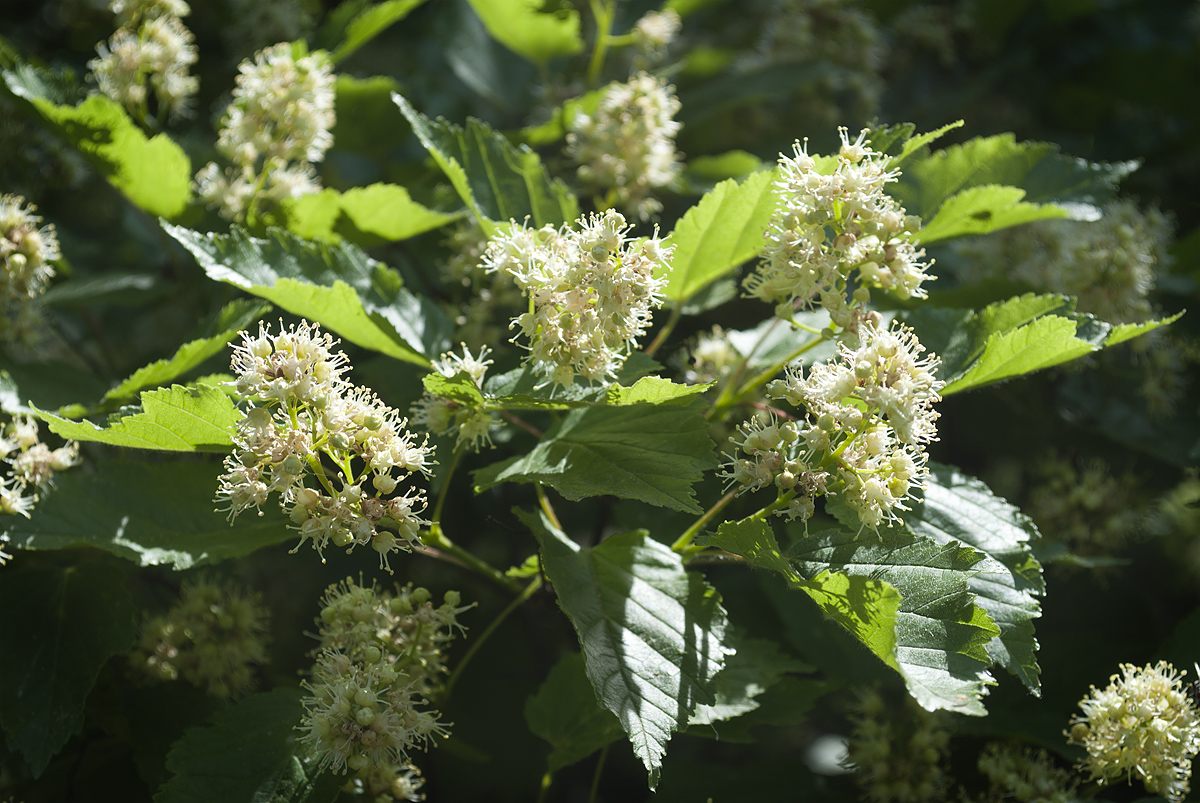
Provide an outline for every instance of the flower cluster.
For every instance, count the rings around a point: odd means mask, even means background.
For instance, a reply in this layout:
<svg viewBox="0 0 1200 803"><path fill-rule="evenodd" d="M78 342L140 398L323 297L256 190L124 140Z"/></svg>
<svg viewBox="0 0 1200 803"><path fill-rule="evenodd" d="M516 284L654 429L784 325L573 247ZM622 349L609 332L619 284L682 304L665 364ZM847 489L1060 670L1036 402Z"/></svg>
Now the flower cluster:
<svg viewBox="0 0 1200 803"><path fill-rule="evenodd" d="M321 51L305 55L296 52L296 44L280 43L258 52L254 59L241 62L232 101L228 108L217 140L218 151L235 166L222 171L216 163L209 163L196 174L197 192L204 201L230 221L253 217L259 202L277 203L319 191L314 164L321 161L332 142L331 130L335 122L334 99L334 78L329 57Z"/></svg>
<svg viewBox="0 0 1200 803"><path fill-rule="evenodd" d="M1162 661L1155 665L1139 668L1129 664L1120 665L1121 675L1112 675L1108 686L1101 691L1092 686L1090 693L1079 702L1084 715L1076 717L1069 732L1069 743L1081 745L1088 751L1082 765L1100 785L1137 776L1150 793L1161 795L1174 803L1183 799L1188 793L1192 759L1200 750L1200 717L1195 704L1183 686L1180 673L1169 663Z"/></svg>
<svg viewBox="0 0 1200 803"><path fill-rule="evenodd" d="M554 384L571 385L577 374L590 382L612 380L622 365L629 351L648 326L652 308L659 305L672 250L656 237L636 241L626 235L630 228L621 214L611 209L600 215L590 215L579 230L546 226L537 230L514 224L509 232L495 235L483 259L488 271L504 270L511 274L530 299L530 310L512 321L527 341L533 360Z"/></svg>
<svg viewBox="0 0 1200 803"><path fill-rule="evenodd" d="M1033 470L1032 485L1028 513L1047 537L1066 544L1075 550L1107 553L1122 546L1131 536L1139 532L1150 511L1137 500L1142 496L1136 478L1130 473L1114 477L1108 464L1099 459L1083 463L1052 453L1036 464Z"/></svg>
<svg viewBox="0 0 1200 803"><path fill-rule="evenodd" d="M488 238L474 218L461 222L453 229L444 244L451 250L450 257L439 267L451 288L452 297L443 303L447 313L455 321L457 337L474 349L499 342L503 336L505 319L510 318L513 312L525 306L523 294L506 271L488 272L480 268L488 245Z"/></svg>
<svg viewBox="0 0 1200 803"><path fill-rule="evenodd" d="M184 0L113 0L109 7L117 16L120 27L107 42L96 45L99 57L87 63L101 92L124 106L144 123L168 117L173 120L191 114L190 102L199 89L199 80L189 74L189 67L198 60L193 36L180 19L191 12ZM157 109L151 110L149 102L153 99Z"/></svg>
<svg viewBox="0 0 1200 803"><path fill-rule="evenodd" d="M626 83L613 83L604 94L594 114L577 114L571 122L567 139L569 157L579 165L577 174L582 183L596 192L605 194L603 206L615 206L644 220L662 210L662 204L650 195L657 188L667 185L679 175L681 167L674 139L682 125L673 119L681 107L672 86L642 71Z"/></svg>
<svg viewBox="0 0 1200 803"><path fill-rule="evenodd" d="M899 717L888 710L883 698L876 691L868 691L861 694L851 713L853 730L847 746L847 765L856 772L856 779L870 800L882 803L921 803L943 800L950 780L943 768L948 752L950 733L942 724L938 715L924 710L906 696L905 711Z"/></svg>
<svg viewBox="0 0 1200 803"><path fill-rule="evenodd" d="M671 43L676 39L682 26L682 19L674 9L665 9L660 11L649 11L636 22L630 33L636 53L635 66L644 68L661 61Z"/></svg>
<svg viewBox="0 0 1200 803"><path fill-rule="evenodd" d="M457 615L465 611L457 592L447 592L443 604L435 608L426 589L408 587L394 594L347 580L330 587L323 598L318 624L321 644L311 680L304 684L313 695L305 700L306 714L299 728L311 755L335 772L353 771L360 786L389 788L414 794L420 780L411 774L407 753L417 745L424 747L435 737L449 734L434 712L421 708L444 670L443 652L458 627Z"/></svg>
<svg viewBox="0 0 1200 803"><path fill-rule="evenodd" d="M994 799L1013 800L1023 803L1072 803L1077 799L1075 793L1077 783L1069 772L1055 765L1045 750L1019 749L1014 745L994 742L987 747L978 759L978 770L990 780Z"/></svg>
<svg viewBox="0 0 1200 803"><path fill-rule="evenodd" d="M901 299L927 296L922 284L929 279L923 252L910 242L920 225L918 218L908 215L884 190L885 184L896 179L899 171L888 170L889 156L874 151L866 142L866 129L851 143L845 129L840 130L842 145L829 173L828 160L819 161L807 153L807 144L795 143L795 157L779 157L780 177L775 186L778 203L767 230L762 263L743 283L749 295L776 304L779 317L790 318L795 304L806 307L818 304L828 310L835 325L849 327L855 320L846 294L850 275L855 272L858 286L852 299L856 305L869 301L869 288L879 288Z"/></svg>
<svg viewBox="0 0 1200 803"><path fill-rule="evenodd" d="M1154 286L1156 269L1166 264L1174 227L1170 218L1154 207L1141 211L1132 201L1120 200L1106 204L1098 221L1045 220L958 242L956 250L963 263L964 278L1017 280L1040 290L1077 296L1078 309L1114 323L1142 322L1154 312L1147 297Z"/></svg>
<svg viewBox="0 0 1200 803"><path fill-rule="evenodd" d="M774 485L789 503L780 514L805 521L813 515L817 496L839 494L865 527L875 529L886 520L898 519L895 510L908 510L904 502L927 475L925 445L936 438L936 403L943 383L935 378L937 356L921 356L925 350L908 327L881 328L876 317L868 317L859 331L857 347L841 342L836 360L811 366L806 376L801 368L788 368L784 378L768 384L768 395L804 412L804 420L752 421L741 427L740 455L731 458L723 475L730 483L751 491Z"/></svg>
<svg viewBox="0 0 1200 803"><path fill-rule="evenodd" d="M425 442L417 443L404 418L365 388L354 386L341 376L347 368L345 354L333 351L337 341L304 322L273 335L261 323L258 336L244 332L231 360L236 394L251 406L234 433L235 450L226 460L218 498L227 503L231 519L248 508L260 508L272 493L278 493L280 505L300 531L300 545L309 540L320 554L330 542L351 552L355 546L370 544L386 568L389 552L409 549L418 537L426 501L422 491L412 488L396 495L399 484L416 472L428 474L433 450Z"/></svg>
<svg viewBox="0 0 1200 803"><path fill-rule="evenodd" d="M238 696L251 690L254 684L254 667L266 663L266 645L269 616L258 595L244 593L236 586L200 579L183 583L179 603L162 616L149 617L143 624L139 641L130 658L131 664L137 669L158 680L173 680L181 678L217 697L226 698Z"/></svg>
<svg viewBox="0 0 1200 803"><path fill-rule="evenodd" d="M727 378L745 358L731 340L728 332L718 325L714 325L710 331L699 333L695 338L693 345L680 356L680 360L686 360L687 364L683 372L687 384L702 384Z"/></svg>
<svg viewBox="0 0 1200 803"><path fill-rule="evenodd" d="M35 214L36 207L18 195L0 195L0 277L0 300L5 314L0 325L0 334L3 340L10 341L18 339L32 324L34 316L29 303L45 291L50 280L56 274L50 262L60 258L59 246L53 225L38 228L43 218Z"/></svg>
<svg viewBox="0 0 1200 803"><path fill-rule="evenodd" d="M38 499L39 494L51 484L55 472L64 470L78 463L78 445L71 440L54 450L40 441L37 420L27 416L17 416L7 425L0 441L0 455L10 466L9 476L0 479L0 513L23 515L27 517Z"/></svg>
<svg viewBox="0 0 1200 803"><path fill-rule="evenodd" d="M436 434L456 433L458 448L472 448L476 453L484 443L491 444L490 434L491 428L499 423L494 415L479 407L457 399L435 395L427 390L412 408L413 423ZM472 356L464 342L462 356L452 353L446 353L432 363L433 369L442 376L452 378L461 373L466 373L477 388L481 389L488 368L493 362L485 359L490 351L486 346L480 348L478 356Z"/></svg>

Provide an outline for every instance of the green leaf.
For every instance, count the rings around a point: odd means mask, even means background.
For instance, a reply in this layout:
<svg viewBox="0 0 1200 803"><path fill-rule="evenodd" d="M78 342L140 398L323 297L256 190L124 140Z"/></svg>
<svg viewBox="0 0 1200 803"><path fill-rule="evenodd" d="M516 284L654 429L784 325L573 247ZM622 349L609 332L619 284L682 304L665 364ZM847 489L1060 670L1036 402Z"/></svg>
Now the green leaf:
<svg viewBox="0 0 1200 803"><path fill-rule="evenodd" d="M680 555L640 531L615 534L593 548L582 549L543 519L523 516L541 543L543 567L579 637L589 679L600 703L616 715L649 774L649 787L656 787L667 742L672 732L685 728L697 704L715 704L713 679L721 670L731 650L725 645L726 618L718 595L698 573L685 571Z"/></svg>
<svg viewBox="0 0 1200 803"><path fill-rule="evenodd" d="M178 571L250 554L258 549L295 538L288 521L276 507L267 507L261 517L245 512L231 524L224 514L213 510L221 465L217 463L172 462L158 463L108 460L99 462L94 473L72 471L56 476L54 489L36 506L30 519L11 517L6 522L8 539L19 549L53 550L79 546L95 547L141 565L170 565Z"/></svg>
<svg viewBox="0 0 1200 803"><path fill-rule="evenodd" d="M552 111L547 122L534 126L528 126L520 130L516 139L533 147L543 147L564 139L576 115L581 113L591 115L596 111L602 99L609 89L605 86L566 101Z"/></svg>
<svg viewBox="0 0 1200 803"><path fill-rule="evenodd" d="M572 410L527 454L483 468L473 474L478 491L502 482L536 482L548 485L569 499L610 494L677 510L700 513L692 486L701 479L704 470L714 467L713 445L707 434L707 421L695 410L674 405L655 405L636 409L602 406Z"/></svg>
<svg viewBox="0 0 1200 803"><path fill-rule="evenodd" d="M391 25L405 18L411 11L425 2L425 0L386 0L359 13L347 24L343 40L330 56L334 63L340 62L376 37Z"/></svg>
<svg viewBox="0 0 1200 803"><path fill-rule="evenodd" d="M1046 591L1040 565L1030 550L1030 540L1037 532L1032 522L1015 507L993 494L983 482L963 474L950 466L930 462L931 476L923 493L923 503L915 503L904 521L905 527L915 534L945 545L960 542L985 553L983 558L974 568L979 570L968 579L968 585L978 604L1000 628L1000 633L986 646L989 656L1019 678L1033 694L1040 694L1039 668L1036 659L1037 644L1032 620L1042 615L1037 598Z"/></svg>
<svg viewBox="0 0 1200 803"><path fill-rule="evenodd" d="M578 202L565 183L558 179L551 179L537 154L525 146L516 146L486 124L470 117L465 129L441 118L432 120L414 109L404 97L394 93L393 97L423 145L447 176L463 201L480 219L495 222L522 221L528 216L535 227L574 222L579 216Z"/></svg>
<svg viewBox="0 0 1200 803"><path fill-rule="evenodd" d="M541 12L544 0L468 0L492 37L514 52L530 61L542 64L557 57L573 55L582 51L584 46L580 31L580 14L571 8L551 13Z"/></svg>
<svg viewBox="0 0 1200 803"><path fill-rule="evenodd" d="M933 218L918 232L916 240L922 244L969 235L978 235L1038 220L1068 218L1074 216L1072 210L1056 204L1033 204L1022 201L1026 194L1025 190L1015 187L990 184L968 188L946 199Z"/></svg>
<svg viewBox="0 0 1200 803"><path fill-rule="evenodd" d="M182 213L190 200L191 163L184 151L165 133L148 138L120 105L103 95L91 95L76 106L55 104L38 93L38 89L13 71L5 70L0 73L11 92L29 102L44 121L74 147L84 154L106 179L135 205L151 214L171 219Z"/></svg>
<svg viewBox="0 0 1200 803"><path fill-rule="evenodd" d="M168 388L141 393L142 412L120 418L104 428L87 421L72 421L34 408L34 414L48 423L52 432L66 438L132 448L174 451L228 451L232 446L231 434L233 427L242 415L227 395L220 389L209 385L189 386L174 385Z"/></svg>
<svg viewBox="0 0 1200 803"><path fill-rule="evenodd" d="M4 569L4 579L0 586L0 604L7 613L0 620L0 722L6 734L8 749L22 751L35 776L41 775L53 755L65 745L70 736L82 729L84 704L106 660L131 648L136 634L134 619L136 612L126 586L125 574L110 562L86 557L68 566L22 561Z"/></svg>
<svg viewBox="0 0 1200 803"><path fill-rule="evenodd" d="M1016 142L1014 135L1010 133L987 137L980 137L930 153L922 151L914 153L907 160L903 173L895 184L889 184L888 191L911 213L930 221L948 199L969 188L987 185L1005 185L1026 190L1025 201L1031 203L1059 202L1098 206L1113 196L1118 182L1135 169L1136 163L1091 163L1063 155L1055 144L1036 142Z"/></svg>
<svg viewBox="0 0 1200 803"><path fill-rule="evenodd" d="M698 157L687 161L686 170L689 175L711 181L743 178L752 173L766 169L768 165L756 156L743 150L732 150L721 154Z"/></svg>
<svg viewBox="0 0 1200 803"><path fill-rule="evenodd" d="M710 283L758 254L764 245L764 232L776 205L773 182L776 177L775 171L763 171L752 174L740 183L733 180L721 182L708 193L677 222L670 240L675 247L669 271L669 280L663 295L677 303L682 303Z"/></svg>
<svg viewBox="0 0 1200 803"><path fill-rule="evenodd" d="M400 241L440 227L457 219L462 215L438 212L413 201L406 188L394 184L376 183L366 187L354 188L342 193L332 189L286 201L284 206L288 220L287 228L302 238L336 242L344 232L354 242L363 242L363 234L380 241Z"/></svg>
<svg viewBox="0 0 1200 803"><path fill-rule="evenodd" d="M659 376L648 376L640 379L631 387L625 387L615 383L606 393L606 402L614 406L637 404L662 404L675 402L703 393L711 387L715 382L694 385L678 384Z"/></svg>
<svg viewBox="0 0 1200 803"><path fill-rule="evenodd" d="M582 653L570 653L555 665L536 693L527 699L524 710L525 721L534 734L550 743L552 750L547 761L547 771L553 773L579 761L620 738L624 735L620 722L612 712L600 706L584 666L584 659Z"/></svg>
<svg viewBox="0 0 1200 803"><path fill-rule="evenodd" d="M206 803L210 801L260 801L267 803L325 803L336 798L345 779L330 773L322 773L316 762L302 757L302 749L296 742L294 729L303 716L302 690L294 688L278 688L272 691L252 695L216 713L207 726L189 729L167 755L167 768L175 774L154 796L155 803Z"/></svg>
<svg viewBox="0 0 1200 803"><path fill-rule="evenodd" d="M1167 318L1139 323L1128 323L1114 326L1105 343L1105 348L1116 345L1177 321L1184 315L1186 311L1182 311Z"/></svg>
<svg viewBox="0 0 1200 803"><path fill-rule="evenodd" d="M745 636L739 629L727 632L727 644L736 651L727 658L725 666L715 679L714 703L710 705L699 704L689 719L689 726L710 726L714 723L729 720L756 710L760 704L757 698L790 672L813 671L811 666L780 651L778 644L773 641ZM723 729L719 728L715 731L719 737Z"/></svg>
<svg viewBox="0 0 1200 803"><path fill-rule="evenodd" d="M996 332L987 338L982 355L972 366L944 388L942 394L947 395L1065 363L1098 349L1095 344L1077 337L1078 322L1064 317L1049 315L1035 320L1007 333Z"/></svg>
<svg viewBox="0 0 1200 803"><path fill-rule="evenodd" d="M165 230L191 252L210 278L227 283L270 301L292 313L318 322L350 342L417 365L428 366L427 354L444 352L451 324L431 300L418 299L401 286L398 274L367 256L360 248L344 241L334 245L308 242L278 228L269 230L267 239L256 239L235 225L228 235L200 233L164 223Z"/></svg>
<svg viewBox="0 0 1200 803"><path fill-rule="evenodd" d="M470 407L483 407L485 401L483 397L470 374L465 371L461 371L452 377L447 377L437 372L426 374L422 379L423 387L432 395L452 400Z"/></svg>
<svg viewBox="0 0 1200 803"><path fill-rule="evenodd" d="M336 121L331 132L338 149L372 157L380 162L388 162L412 134L391 98L391 94L400 88L395 79L387 76L375 76L359 79L343 73L338 75L335 84L336 99L335 103ZM348 2L341 5L331 13L331 17L344 8L349 8L353 5Z"/></svg>
<svg viewBox="0 0 1200 803"><path fill-rule="evenodd" d="M270 310L269 306L256 303L250 304L233 302L222 311L221 324L227 328L211 337L194 340L180 346L170 359L157 360L139 369L107 393L102 401L109 402L130 398L145 388L160 386L196 368L210 358L224 350L229 341L236 337L238 333Z"/></svg>

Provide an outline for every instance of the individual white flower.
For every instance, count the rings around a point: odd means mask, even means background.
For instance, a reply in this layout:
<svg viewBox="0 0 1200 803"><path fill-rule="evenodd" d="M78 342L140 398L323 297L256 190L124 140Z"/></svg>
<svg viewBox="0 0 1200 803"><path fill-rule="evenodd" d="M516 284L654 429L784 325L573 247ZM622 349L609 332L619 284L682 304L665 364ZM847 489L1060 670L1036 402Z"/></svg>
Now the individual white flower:
<svg viewBox="0 0 1200 803"><path fill-rule="evenodd" d="M569 157L578 164L578 177L584 185L599 193L608 193L606 205L615 206L644 220L662 210L661 203L651 196L653 191L670 183L680 174L681 166L674 139L682 125L673 119L681 107L672 86L644 72L626 82L609 85L594 114L577 114L571 122L567 139Z"/></svg>
<svg viewBox="0 0 1200 803"><path fill-rule="evenodd" d="M901 299L927 297L922 284L933 277L927 275L923 251L912 245L912 237L919 229L919 220L907 214L883 189L900 174L888 168L889 156L874 151L866 142L865 128L852 143L845 128L840 129L842 145L829 173L828 166L808 154L806 144L796 143L794 157L779 157L780 177L775 185L778 202L765 236L767 241L759 267L743 282L748 294L776 305L783 317L789 317L793 306L809 307L818 304L828 309L835 324L847 328L854 319L846 299L848 278L854 272L860 288L879 288Z"/></svg>
<svg viewBox="0 0 1200 803"><path fill-rule="evenodd" d="M577 375L591 382L613 380L637 339L645 333L650 321L651 309L661 304L672 247L663 245L657 236L636 241L627 236L630 227L621 214L611 209L599 215L589 215L578 232L569 228L532 230L514 223L510 232L494 236L483 259L488 271L507 270L531 300L532 310L517 317L512 324L526 341L535 363L554 384L571 385Z"/></svg>
<svg viewBox="0 0 1200 803"><path fill-rule="evenodd" d="M1128 664L1120 664L1121 675L1111 675L1109 685L1101 691L1094 687L1080 702L1083 714L1075 719L1068 734L1070 743L1082 745L1088 752L1082 767L1102 785L1133 777L1140 779L1150 793L1160 795L1175 803L1188 794L1192 760L1200 750L1200 722L1195 704L1184 687L1180 674L1169 662L1161 662L1141 668Z"/></svg>

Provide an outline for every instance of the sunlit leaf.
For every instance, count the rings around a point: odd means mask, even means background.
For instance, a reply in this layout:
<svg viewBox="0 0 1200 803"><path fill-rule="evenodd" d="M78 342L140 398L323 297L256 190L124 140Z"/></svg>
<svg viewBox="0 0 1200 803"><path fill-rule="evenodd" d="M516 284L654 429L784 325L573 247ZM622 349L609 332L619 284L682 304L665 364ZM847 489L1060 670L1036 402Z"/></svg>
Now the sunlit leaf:
<svg viewBox="0 0 1200 803"><path fill-rule="evenodd" d="M557 57L573 55L582 51L584 45L580 32L580 17L578 11L567 9L553 13L542 13L543 0L467 0L492 36L515 53L531 61L542 63Z"/></svg>

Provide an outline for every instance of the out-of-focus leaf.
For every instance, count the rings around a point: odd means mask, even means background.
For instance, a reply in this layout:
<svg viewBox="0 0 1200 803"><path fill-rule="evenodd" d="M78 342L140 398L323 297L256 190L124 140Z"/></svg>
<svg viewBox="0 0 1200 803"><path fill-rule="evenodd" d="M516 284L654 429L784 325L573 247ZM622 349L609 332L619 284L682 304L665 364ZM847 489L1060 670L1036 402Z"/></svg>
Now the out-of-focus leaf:
<svg viewBox="0 0 1200 803"><path fill-rule="evenodd" d="M414 109L404 97L393 93L393 98L426 149L445 173L464 202L480 219L493 222L522 221L528 216L535 227L575 221L579 216L578 201L561 179L551 179L537 154L525 146L514 146L501 134L479 120L469 117L465 129L442 119L432 120Z"/></svg>
<svg viewBox="0 0 1200 803"><path fill-rule="evenodd" d="M789 672L812 671L812 667L780 651L777 643L769 640L747 637L739 629L728 632L727 644L736 651L726 659L725 666L715 679L714 704L699 704L689 719L689 726L708 725L736 718L755 710L760 706L758 698ZM715 730L719 735L722 729Z"/></svg>
<svg viewBox="0 0 1200 803"><path fill-rule="evenodd" d="M733 150L718 155L704 156L688 160L686 167L688 173L699 178L715 181L731 179L741 179L752 173L765 169L768 165L756 156L743 150Z"/></svg>
<svg viewBox="0 0 1200 803"><path fill-rule="evenodd" d="M174 385L169 388L148 391L141 394L141 412L120 418L106 427L99 427L89 421L71 421L44 411L34 410L35 415L48 423L52 432L65 438L133 448L172 451L228 451L232 446L231 434L233 427L242 416L228 396L218 388L209 385L187 386Z"/></svg>
<svg viewBox="0 0 1200 803"><path fill-rule="evenodd" d="M41 775L50 759L83 724L83 705L105 661L129 649L135 637L135 609L125 585L126 579L120 568L107 561L86 558L67 566L22 562L4 569L4 579L0 586L0 604L8 614L0 618L0 718L9 748L23 753L35 776Z"/></svg>
<svg viewBox="0 0 1200 803"><path fill-rule="evenodd" d="M548 758L547 770L552 773L577 762L625 735L620 722L610 710L601 707L585 669L583 654L571 653L557 663L534 695L527 699L524 710L525 720L533 733L551 744L552 750Z"/></svg>
<svg viewBox="0 0 1200 803"><path fill-rule="evenodd" d="M533 62L544 63L554 58L572 55L583 50L584 44L580 32L580 14L571 8L553 13L542 13L543 0L467 0L492 36L515 53Z"/></svg>
<svg viewBox="0 0 1200 803"><path fill-rule="evenodd" d="M260 517L245 511L231 524L224 513L213 510L221 464L186 462L152 463L116 460L99 462L95 474L77 470L57 475L54 488L35 508L30 519L14 517L7 522L7 535L15 547L45 551L80 546L95 547L142 565L171 565L174 569L183 570L249 554L257 549L296 538L278 507L268 506Z"/></svg>
<svg viewBox="0 0 1200 803"><path fill-rule="evenodd" d="M375 5L370 6L355 15L346 25L344 38L331 55L332 60L336 63L341 61L383 32L388 27L404 18L414 9L422 4L426 0L386 0Z"/></svg>
<svg viewBox="0 0 1200 803"><path fill-rule="evenodd" d="M714 681L731 651L725 644L726 618L718 595L698 573L685 571L680 555L649 537L644 531L615 534L593 548L582 549L542 517L523 516L541 544L543 568L578 635L588 675L599 703L615 714L649 773L649 786L655 789L670 733L685 728L697 704L715 704Z"/></svg>
<svg viewBox="0 0 1200 803"><path fill-rule="evenodd" d="M388 242L403 240L440 227L457 219L460 215L440 213L413 201L406 188L393 184L377 183L366 187L354 188L343 193L330 189L284 202L289 230L303 238L337 242L343 227ZM360 239L351 235L352 240Z"/></svg>
<svg viewBox="0 0 1200 803"><path fill-rule="evenodd" d="M535 147L541 147L555 143L564 139L576 115L581 114L594 114L609 87L602 87L568 100L552 111L548 120L543 124L522 128L517 137L520 141Z"/></svg>

